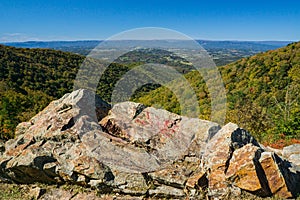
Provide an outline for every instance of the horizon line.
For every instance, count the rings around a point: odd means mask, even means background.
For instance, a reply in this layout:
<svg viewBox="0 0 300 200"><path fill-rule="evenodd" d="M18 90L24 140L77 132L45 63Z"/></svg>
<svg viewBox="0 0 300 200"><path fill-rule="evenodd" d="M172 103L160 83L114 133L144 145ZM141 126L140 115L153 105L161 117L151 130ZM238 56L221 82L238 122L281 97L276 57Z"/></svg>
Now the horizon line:
<svg viewBox="0 0 300 200"><path fill-rule="evenodd" d="M96 41L94 42L101 41L143 41L164 41L171 40L184 41L184 39L124 39L116 40L98 39L79 39L77 40L34 40L16 41L0 41L0 43L4 44L7 43L18 43L37 42L91 42ZM199 41L205 41L220 42L224 42L228 41L233 42L295 42L300 41L300 40L248 40L230 39L193 39L191 40ZM191 41L190 40L186 40L189 41Z"/></svg>

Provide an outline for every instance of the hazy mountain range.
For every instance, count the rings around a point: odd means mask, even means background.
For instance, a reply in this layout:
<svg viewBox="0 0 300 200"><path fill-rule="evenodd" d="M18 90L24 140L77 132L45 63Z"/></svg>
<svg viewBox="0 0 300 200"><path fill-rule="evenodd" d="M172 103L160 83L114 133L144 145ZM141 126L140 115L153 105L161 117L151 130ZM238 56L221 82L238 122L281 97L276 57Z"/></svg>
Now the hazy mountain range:
<svg viewBox="0 0 300 200"><path fill-rule="evenodd" d="M218 49L222 48L229 49L247 49L257 51L265 51L282 47L294 41L223 41L201 40L196 40L203 48L208 49ZM104 40L84 40L82 41L38 41L16 42L8 42L0 43L8 46L27 48L49 48L53 49L66 50L74 48L79 48L92 49L99 45Z"/></svg>

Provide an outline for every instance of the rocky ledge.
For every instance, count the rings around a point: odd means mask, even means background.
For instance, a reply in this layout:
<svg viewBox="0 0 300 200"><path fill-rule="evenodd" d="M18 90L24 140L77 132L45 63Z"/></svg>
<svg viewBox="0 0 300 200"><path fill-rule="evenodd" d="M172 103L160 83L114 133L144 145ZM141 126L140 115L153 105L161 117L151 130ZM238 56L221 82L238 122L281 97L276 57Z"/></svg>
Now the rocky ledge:
<svg viewBox="0 0 300 200"><path fill-rule="evenodd" d="M119 194L137 198L156 198L199 199L203 198L218 199L238 197L243 193L250 193L261 197L276 196L283 198L293 198L300 194L300 145L293 145L280 150L271 149L260 144L245 130L231 123L221 127L216 123L177 115L164 110L147 107L141 104L130 102L125 102L117 104L112 107L88 90L77 90L51 103L42 111L29 121L19 124L16 130L16 138L8 141L4 144L0 144L0 182L7 183L29 184L38 182L55 185L77 185L95 190L99 194ZM46 198L47 193L38 197ZM70 195L70 200L75 196Z"/></svg>

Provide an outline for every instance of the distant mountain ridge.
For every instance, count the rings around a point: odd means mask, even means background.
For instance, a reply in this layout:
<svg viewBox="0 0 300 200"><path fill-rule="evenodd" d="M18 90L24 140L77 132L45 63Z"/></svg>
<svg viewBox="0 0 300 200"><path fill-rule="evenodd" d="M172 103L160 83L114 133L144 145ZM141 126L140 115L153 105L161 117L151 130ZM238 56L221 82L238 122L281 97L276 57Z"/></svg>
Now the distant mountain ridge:
<svg viewBox="0 0 300 200"><path fill-rule="evenodd" d="M199 44L208 49L215 48L238 49L248 49L264 51L278 48L286 45L294 41L229 41L231 40L225 41L203 40L196 40ZM77 41L37 41L15 42L6 42L0 43L8 46L27 48L49 48L56 49L71 48L78 47L85 48L89 48L93 49L104 40L79 40Z"/></svg>
<svg viewBox="0 0 300 200"><path fill-rule="evenodd" d="M222 66L233 62L246 57L252 56L258 53L276 49L288 45L292 41L224 41L202 40L196 40L212 57L214 61L217 66ZM11 42L1 43L7 46L17 47L24 48L38 48L59 50L73 53L86 56L90 55L91 51L95 49L103 40L84 40L80 41L38 41L16 42ZM143 47L155 45L173 48L181 48L187 44L183 41L177 40L175 45L174 40L122 40L121 42L117 40L112 40L108 42L106 40L104 45L100 48L107 48L107 52L111 51L112 52L116 49L134 47Z"/></svg>

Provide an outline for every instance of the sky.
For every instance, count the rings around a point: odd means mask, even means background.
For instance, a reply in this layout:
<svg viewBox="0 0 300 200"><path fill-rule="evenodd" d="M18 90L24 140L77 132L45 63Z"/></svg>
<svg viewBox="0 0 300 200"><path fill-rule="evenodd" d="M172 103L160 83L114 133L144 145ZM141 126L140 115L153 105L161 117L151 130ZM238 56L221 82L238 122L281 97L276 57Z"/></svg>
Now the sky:
<svg viewBox="0 0 300 200"><path fill-rule="evenodd" d="M263 40L300 41L300 1L296 0L251 0L210 0L206 1L196 0L147 0L122 0L31 0L0 0L0 42L43 40L51 41L54 40L101 40L124 31L136 28L149 27L158 27L171 29L185 34L194 39L221 40Z"/></svg>

